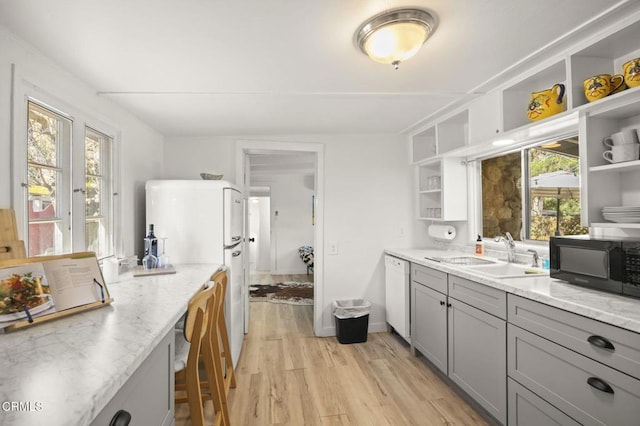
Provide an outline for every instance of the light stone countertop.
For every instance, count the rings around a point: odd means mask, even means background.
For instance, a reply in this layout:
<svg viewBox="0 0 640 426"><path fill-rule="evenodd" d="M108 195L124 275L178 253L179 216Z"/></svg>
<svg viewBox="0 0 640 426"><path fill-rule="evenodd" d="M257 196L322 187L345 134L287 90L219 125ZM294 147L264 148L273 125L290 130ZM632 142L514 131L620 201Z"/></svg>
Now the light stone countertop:
<svg viewBox="0 0 640 426"><path fill-rule="evenodd" d="M25 426L34 425L88 425L101 411L186 311L188 301L221 265L215 264L175 265L176 274L141 277L133 277L131 273L119 277L118 282L107 285L114 302L107 306L0 335L0 424ZM12 411L7 403L23 402L30 411Z"/></svg>
<svg viewBox="0 0 640 426"><path fill-rule="evenodd" d="M510 278L496 279L475 272L469 266L449 264L426 259L425 257L441 256L445 257L471 255L465 252L434 249L386 249L385 253L419 264L464 278L532 300L536 301L622 328L635 332L640 333L640 299L636 299L589 289L569 284L563 281L545 276L529 276L521 278Z"/></svg>

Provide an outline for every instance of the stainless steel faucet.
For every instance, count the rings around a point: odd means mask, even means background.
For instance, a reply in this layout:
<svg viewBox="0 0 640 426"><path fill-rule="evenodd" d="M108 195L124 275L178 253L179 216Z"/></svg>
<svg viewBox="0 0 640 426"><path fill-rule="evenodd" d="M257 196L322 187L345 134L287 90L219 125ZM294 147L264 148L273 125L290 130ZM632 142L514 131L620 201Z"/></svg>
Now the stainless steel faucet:
<svg viewBox="0 0 640 426"><path fill-rule="evenodd" d="M526 251L532 253L532 262L531 266L534 267L539 267L539 256L536 250L532 249L530 249Z"/></svg>
<svg viewBox="0 0 640 426"><path fill-rule="evenodd" d="M495 239L496 242L503 241L507 249L507 259L509 263L516 263L516 251L515 253L516 246L514 241L510 233L506 232L504 237L502 236L497 236Z"/></svg>

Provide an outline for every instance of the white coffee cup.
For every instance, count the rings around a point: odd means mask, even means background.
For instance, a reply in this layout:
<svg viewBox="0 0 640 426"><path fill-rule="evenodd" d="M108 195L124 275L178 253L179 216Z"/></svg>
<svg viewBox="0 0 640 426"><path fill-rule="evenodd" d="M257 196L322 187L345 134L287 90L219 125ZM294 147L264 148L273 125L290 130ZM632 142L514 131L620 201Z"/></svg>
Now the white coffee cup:
<svg viewBox="0 0 640 426"><path fill-rule="evenodd" d="M640 153L640 144L636 143L628 143L630 144L615 145L611 147L611 150L605 151L603 154L603 158L608 161L612 163L616 163L628 161L638 160Z"/></svg>
<svg viewBox="0 0 640 426"><path fill-rule="evenodd" d="M615 133L608 137L603 140L604 146L611 147L620 145L633 144L638 142L635 129L628 129L623 131Z"/></svg>

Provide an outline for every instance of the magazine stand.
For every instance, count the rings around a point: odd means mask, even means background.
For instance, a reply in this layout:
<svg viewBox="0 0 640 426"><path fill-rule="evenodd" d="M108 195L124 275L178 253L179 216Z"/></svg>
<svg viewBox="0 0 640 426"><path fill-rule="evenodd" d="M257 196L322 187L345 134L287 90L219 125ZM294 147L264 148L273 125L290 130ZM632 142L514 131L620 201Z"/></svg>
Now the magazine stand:
<svg viewBox="0 0 640 426"><path fill-rule="evenodd" d="M42 288L48 288L48 292L41 296L47 299L46 306L38 306L29 308L23 303L21 312L12 315L21 317L0 322L0 330L7 332L27 327L44 322L104 306L114 301L110 296L96 256L94 252L78 252L61 255L5 260L0 261L0 301L4 304L3 299L19 304L6 287L11 285L11 279L15 282L21 281L26 277L30 280L38 280L36 284L42 295Z"/></svg>

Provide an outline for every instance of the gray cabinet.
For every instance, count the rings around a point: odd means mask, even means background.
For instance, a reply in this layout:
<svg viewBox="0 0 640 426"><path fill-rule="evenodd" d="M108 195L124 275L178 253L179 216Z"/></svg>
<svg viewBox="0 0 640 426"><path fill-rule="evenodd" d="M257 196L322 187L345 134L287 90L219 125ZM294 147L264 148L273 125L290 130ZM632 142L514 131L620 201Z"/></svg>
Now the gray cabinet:
<svg viewBox="0 0 640 426"><path fill-rule="evenodd" d="M511 388L511 379L545 402L581 424L590 425L637 425L640 415L640 335L588 318L514 295L508 295L508 374L510 378L509 401L510 419L516 407Z"/></svg>
<svg viewBox="0 0 640 426"><path fill-rule="evenodd" d="M412 264L411 293L412 315L412 351L418 351L499 421L506 425L506 321L506 297L504 292L481 284L419 265Z"/></svg>
<svg viewBox="0 0 640 426"><path fill-rule="evenodd" d="M587 425L600 425L637 426L640 418L640 381L625 374L509 323L508 330L508 372L510 377L580 423Z"/></svg>
<svg viewBox="0 0 640 426"><path fill-rule="evenodd" d="M421 353L446 375L447 373L447 316L446 295L428 286L431 281L437 288L444 280L446 290L446 274L414 265L411 272L418 271L417 277L420 282L412 278L411 287L411 306L412 318L411 322L412 334L411 344L413 354L417 350Z"/></svg>
<svg viewBox="0 0 640 426"><path fill-rule="evenodd" d="M456 299L454 293L467 301L476 300L502 300L503 304L497 308L497 312L506 312L506 299L504 292L474 282L449 275L448 342L448 376L501 423L506 424L507 417L506 350L506 321L485 311Z"/></svg>
<svg viewBox="0 0 640 426"><path fill-rule="evenodd" d="M174 332L172 329L145 360L107 405L90 424L97 426L109 425L111 421L119 410L124 410L131 414L131 425L167 426L175 424L174 393Z"/></svg>

